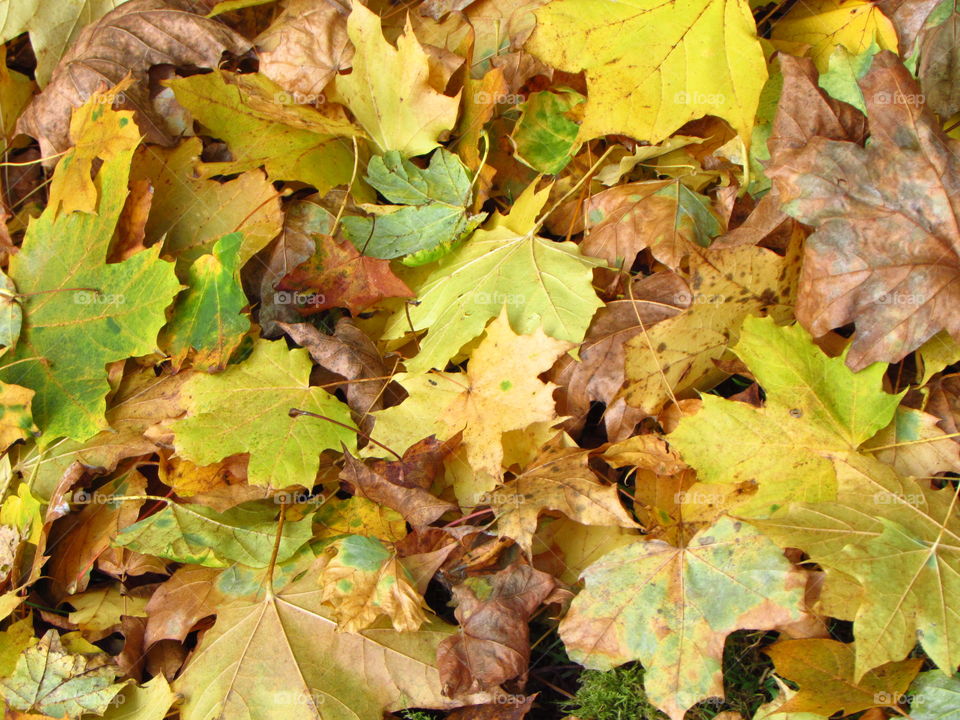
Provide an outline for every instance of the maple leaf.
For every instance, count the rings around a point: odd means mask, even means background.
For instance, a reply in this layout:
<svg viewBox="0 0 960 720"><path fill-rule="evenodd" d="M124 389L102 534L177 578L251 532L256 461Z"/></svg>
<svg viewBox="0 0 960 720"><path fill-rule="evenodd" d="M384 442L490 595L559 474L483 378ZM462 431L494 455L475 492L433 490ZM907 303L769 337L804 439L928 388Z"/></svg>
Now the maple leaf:
<svg viewBox="0 0 960 720"><path fill-rule="evenodd" d="M227 182L203 178L206 165L198 161L203 147L199 138L191 138L172 150L153 147L141 147L135 156L131 176L132 180L148 180L153 190L150 212L145 229L145 242L149 245L162 240L164 251L177 259L179 277L186 279L189 268L201 255L213 253L215 242L235 231L243 234L238 256L238 264L242 266L280 232L284 221L279 197L261 169L250 170Z"/></svg>
<svg viewBox="0 0 960 720"><path fill-rule="evenodd" d="M473 352L466 374L432 373L416 376L398 375L394 378L411 396L398 406L374 413L377 419L374 437L388 446L397 445L398 434L413 441L412 433L422 437L426 418L433 418L431 431L441 439L447 439L462 429L468 463L475 470L499 477L504 453L501 437L506 432L523 429L536 422L553 420L556 415L552 396L554 384L541 382L537 376L548 369L572 344L547 337L539 328L529 335L518 335L511 329L506 308L487 328L486 335ZM416 417L420 427L409 428L410 417ZM424 405L434 408L433 414L424 414ZM401 440L404 449L410 445Z"/></svg>
<svg viewBox="0 0 960 720"><path fill-rule="evenodd" d="M457 634L443 640L438 647L437 660L446 693L453 696L489 689L526 672L530 654L529 639L529 620L534 611L555 592L556 580L551 576L518 561L491 575L470 577L452 588L456 617L460 624Z"/></svg>
<svg viewBox="0 0 960 720"><path fill-rule="evenodd" d="M349 535L333 542L328 548L326 561L316 578L322 590L322 600L332 608L332 615L343 632L356 632L371 627L380 616L387 616L397 631L415 632L427 621L423 599L413 586L413 578L391 551L378 539L355 535ZM329 558L330 551L336 554Z"/></svg>
<svg viewBox="0 0 960 720"><path fill-rule="evenodd" d="M324 390L309 386L310 361L305 350L287 350L284 343L260 340L255 343L252 355L244 362L216 375L193 376L182 388L189 415L173 424L178 454L201 465L208 465L236 453L250 453L249 483L282 488L297 484L312 488L319 463L319 453L325 448L355 447L355 433L341 426L351 424L348 407ZM290 417L293 407L334 419L341 425L309 416Z"/></svg>
<svg viewBox="0 0 960 720"><path fill-rule="evenodd" d="M668 438L687 463L697 469L700 480L713 483L758 483L757 492L735 506L738 515L764 517L792 500L814 502L836 500L837 484L835 464L847 462L863 444L891 421L902 396L883 393L882 380L886 368L878 363L855 374L846 367L843 357L828 358L799 326L777 327L772 319L748 318L735 351L750 369L767 395L763 408L704 394L702 410L683 419ZM731 437L737 437L736 445L729 442Z"/></svg>
<svg viewBox="0 0 960 720"><path fill-rule="evenodd" d="M192 354L192 366L197 369L210 372L223 369L250 327L249 319L240 312L248 303L240 284L238 254L243 236L239 233L233 233L218 240L211 254L199 257L190 268L188 277L189 289L177 300L171 317L160 338L161 345L172 357L172 366L178 371L188 356Z"/></svg>
<svg viewBox="0 0 960 720"><path fill-rule="evenodd" d="M910 710L911 716L916 720L935 720L942 718L949 717L948 713L953 712L960 704L960 676L946 677L940 672L930 671L919 674L910 689L910 696L914 701ZM922 702L915 701L922 698Z"/></svg>
<svg viewBox="0 0 960 720"><path fill-rule="evenodd" d="M429 55L418 40L409 21L398 39L396 49L384 39L380 17L359 2L353 1L347 24L347 32L355 48L351 74L336 76L337 96L350 110L383 153L394 149L405 157L423 154L436 147L441 133L452 129L456 122L461 94L449 97L430 85L432 79Z"/></svg>
<svg viewBox="0 0 960 720"><path fill-rule="evenodd" d="M262 166L272 179L299 180L312 185L322 193L339 184L349 184L353 162L353 148L347 138L359 136L360 130L345 120L327 116L305 104L286 104L280 101L284 96L284 90L263 75L240 75L223 71L167 81L177 98L203 125L229 145L234 159L229 162L205 163L204 170L207 175L228 174Z"/></svg>
<svg viewBox="0 0 960 720"><path fill-rule="evenodd" d="M707 114L723 117L748 143L760 94L768 73L747 0L678 0L664 5L657 0L633 0L613 4L582 0L555 0L536 10L537 28L524 47L539 58L567 72L587 71L588 99L578 139L584 140L608 134L622 134L653 143L659 142L688 121Z"/></svg>
<svg viewBox="0 0 960 720"><path fill-rule="evenodd" d="M955 513L956 495L952 488L938 492L914 480L899 477L890 467L866 457L837 466L837 502L808 504L795 502L769 519L752 521L781 546L806 550L812 560L859 582L863 592L842 596L843 611L853 619L856 641L855 681L872 668L904 658L917 640L936 665L948 675L960 662L960 615L944 600L960 592L960 524ZM827 589L844 579L827 577Z"/></svg>
<svg viewBox="0 0 960 720"><path fill-rule="evenodd" d="M812 0L793 8L774 24L771 39L776 43L782 42L807 45L811 47L810 56L822 72L827 70L829 56L836 46L841 46L853 54L859 54L875 41L881 48L897 51L897 35L892 23L875 4L864 0Z"/></svg>
<svg viewBox="0 0 960 720"><path fill-rule="evenodd" d="M247 503L219 513L204 506L170 503L163 510L124 528L113 541L115 545L175 561L208 567L225 567L235 561L251 567L265 567L270 564L277 528L278 504ZM281 562L288 559L311 538L312 518L308 516L298 520L284 522L282 534L277 542L277 561Z"/></svg>
<svg viewBox="0 0 960 720"><path fill-rule="evenodd" d="M36 644L25 649L21 654L12 675L0 682L0 692L13 709L57 717L69 715L76 716L89 712L102 715L124 684L112 682L117 673L116 668L110 665L104 653L88 656L65 651L56 630L50 629Z"/></svg>
<svg viewBox="0 0 960 720"><path fill-rule="evenodd" d="M403 458L394 462L376 460L366 465L347 453L341 479L350 484L356 494L400 512L413 527L428 526L446 512L457 508L452 503L439 499L428 491L442 468L442 460L452 449L452 443L441 443L431 436L406 449Z"/></svg>
<svg viewBox="0 0 960 720"><path fill-rule="evenodd" d="M714 362L728 355L728 347L737 341L742 323L749 316L770 313L779 318L789 317L788 305L792 296L795 274L799 269L792 254L783 257L762 248L745 246L722 250L711 250L692 256L688 281L689 288L673 297L673 305L690 305L683 313L662 320L645 332L632 337L625 345L625 364L626 384L623 393L627 403L650 413L656 412L669 400L690 389L711 387L724 377Z"/></svg>
<svg viewBox="0 0 960 720"><path fill-rule="evenodd" d="M10 261L9 275L23 295L24 324L17 348L3 356L0 379L35 390L32 409L35 422L44 433L44 444L62 435L82 442L107 426L103 416L108 385L104 366L110 362L155 351L157 333L165 321L164 310L179 289L171 264L159 261L159 247L140 252L119 263L106 264L108 248L125 199L130 160L140 137L129 112L117 112L100 104L92 113L116 128L116 134L102 152L103 164L98 173L99 195L96 214L81 212L59 213L51 206L29 225L21 250ZM57 173L72 163L75 149L59 160ZM85 352L75 351L82 342Z"/></svg>
<svg viewBox="0 0 960 720"><path fill-rule="evenodd" d="M581 341L593 314L602 304L592 287L592 268L600 263L584 257L574 243L554 242L537 236L534 218L546 201L549 189L536 193L532 185L515 203L509 215L495 217L492 227L480 229L461 247L442 258L422 282L415 286L419 303L407 312L401 309L390 318L385 333L386 338L400 337L413 326L415 330L430 329L417 354L405 363L409 372L418 373L434 367L440 368L470 340L480 335L489 320L498 316L505 305L510 325L516 333L529 334L539 327L552 338L573 342Z"/></svg>
<svg viewBox="0 0 960 720"><path fill-rule="evenodd" d="M438 643L454 629L436 620L417 631L401 633L391 629L373 628L357 633L341 633L322 604L322 592L308 576L276 592L266 592L260 599L239 601L219 607L216 625L206 633L173 688L184 697L181 709L184 720L204 720L218 714L231 717L236 712L251 720L273 719L280 706L289 720L319 720L330 716L353 720L381 717L382 712L410 706L422 708L449 708L460 704L443 696L434 660Z"/></svg>
<svg viewBox="0 0 960 720"><path fill-rule="evenodd" d="M894 54L878 53L869 72L860 82L868 110L871 140L867 148L817 137L787 165L769 171L789 214L818 229L807 241L797 306L797 318L815 337L852 321L858 325L847 360L855 371L877 361L896 362L943 329L960 339L960 323L952 310L960 300L960 253L953 213L957 164L955 141L946 138L935 119L916 102L921 92Z"/></svg>
<svg viewBox="0 0 960 720"><path fill-rule="evenodd" d="M45 89L29 106L18 121L18 130L38 138L44 157L67 149L71 109L85 104L91 95L104 85L114 86L130 74L134 84L111 95L106 104L129 107L136 111L134 116L151 142L169 145L172 135L151 101L148 72L152 66L162 64L215 68L225 50L240 55L249 48L249 42L222 24L192 12L191 0L67 0L54 6L42 3L43 12L34 16L30 29L50 28L50 37L44 32L37 38L42 44L58 36L63 39L77 31L76 20L83 14L91 20L103 15L98 21L83 28L50 77L49 71L55 58L41 56L38 79ZM36 0L27 0L26 5L37 5Z"/></svg>
<svg viewBox="0 0 960 720"><path fill-rule="evenodd" d="M527 553L531 553L539 515L546 510L558 511L584 525L613 526L633 528L638 526L620 504L617 486L602 484L589 468L587 451L563 446L562 436L557 436L518 476L489 493L490 505L497 518L497 530L501 536L513 538Z"/></svg>
<svg viewBox="0 0 960 720"><path fill-rule="evenodd" d="M336 307L347 307L354 315L390 297L413 297L413 292L391 270L389 261L362 255L349 241L340 242L328 235L318 235L316 249L312 257L300 264L281 279L277 286L279 292L275 294L275 302L285 302L295 305L300 312L313 313Z"/></svg>
<svg viewBox="0 0 960 720"><path fill-rule="evenodd" d="M516 149L518 159L539 172L550 174L558 174L568 165L579 146L576 141L580 127L570 116L574 114L574 109L585 102L586 97L570 89L560 89L559 93L544 91L531 94L521 108L522 114L511 136Z"/></svg>
<svg viewBox="0 0 960 720"><path fill-rule="evenodd" d="M365 255L377 258L390 259L405 256L403 263L409 265L421 265L439 258L470 233L484 219L485 214L468 215L467 207L470 202L472 187L466 168L455 155L441 148L434 152L427 168L421 169L394 151L373 158L368 165L366 181L391 202L403 206L383 214L378 212L373 218L345 217L342 221L344 232L355 246Z"/></svg>
<svg viewBox="0 0 960 720"><path fill-rule="evenodd" d="M571 658L587 667L605 670L636 659L646 667L645 686L650 700L675 720L682 720L685 710L706 697L723 696L721 665L724 637L740 628L768 628L798 616L804 580L769 540L743 523L722 517L716 524L697 533L683 549L655 540L638 541L606 554L582 573L586 587L574 600L558 631Z"/></svg>
<svg viewBox="0 0 960 720"><path fill-rule="evenodd" d="M840 712L846 715L883 704L881 699L886 696L898 697L903 695L924 661L914 658L876 668L863 676L859 681L854 682L854 647L831 639L818 638L781 641L763 650L774 660L778 674L799 685L799 692L779 708L777 712L812 712L827 716Z"/></svg>

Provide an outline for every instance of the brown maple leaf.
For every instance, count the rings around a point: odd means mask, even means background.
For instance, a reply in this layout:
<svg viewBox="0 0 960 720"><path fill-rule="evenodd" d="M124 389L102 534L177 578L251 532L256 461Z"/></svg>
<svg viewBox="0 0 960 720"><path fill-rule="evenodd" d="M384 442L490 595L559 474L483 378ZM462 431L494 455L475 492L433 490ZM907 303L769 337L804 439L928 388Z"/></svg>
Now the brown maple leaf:
<svg viewBox="0 0 960 720"><path fill-rule="evenodd" d="M955 310L960 302L960 229L957 218L960 207L960 144L947 138L930 112L923 107L919 87L896 56L886 51L876 56L870 71L860 82L868 111L871 140L865 149L856 143L814 138L787 163L768 170L788 213L818 229L807 241L796 312L798 319L815 337L854 321L857 329L846 362L855 371L877 361L896 362L942 329L960 339L960 317Z"/></svg>
<svg viewBox="0 0 960 720"><path fill-rule="evenodd" d="M340 242L328 235L316 236L317 246L314 256L302 263L283 278L277 286L279 295L285 292L290 303L295 303L302 314L311 314L335 307L345 307L356 314L386 298L395 297L413 297L413 292L391 270L389 261L362 256L349 241Z"/></svg>

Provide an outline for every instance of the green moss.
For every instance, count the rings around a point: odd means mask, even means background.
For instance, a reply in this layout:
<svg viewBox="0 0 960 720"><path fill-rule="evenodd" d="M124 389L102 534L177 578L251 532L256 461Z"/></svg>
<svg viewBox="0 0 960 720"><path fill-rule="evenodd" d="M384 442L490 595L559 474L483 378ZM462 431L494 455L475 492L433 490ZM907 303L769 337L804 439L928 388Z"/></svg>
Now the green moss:
<svg viewBox="0 0 960 720"><path fill-rule="evenodd" d="M573 698L562 703L562 710L583 720L665 720L666 716L648 702L643 683L644 669L639 665L629 665L606 672L587 670L580 675L580 687Z"/></svg>

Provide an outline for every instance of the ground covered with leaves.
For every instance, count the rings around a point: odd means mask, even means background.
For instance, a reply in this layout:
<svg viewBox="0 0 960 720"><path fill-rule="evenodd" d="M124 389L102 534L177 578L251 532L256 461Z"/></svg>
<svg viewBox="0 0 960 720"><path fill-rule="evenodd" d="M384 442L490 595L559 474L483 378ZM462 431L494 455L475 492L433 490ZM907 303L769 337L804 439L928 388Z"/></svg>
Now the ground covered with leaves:
<svg viewBox="0 0 960 720"><path fill-rule="evenodd" d="M0 130L4 145L0 255L0 704L12 719L351 720L684 720L960 719L960 13L953 0L228 0L6 0L0 3Z"/></svg>

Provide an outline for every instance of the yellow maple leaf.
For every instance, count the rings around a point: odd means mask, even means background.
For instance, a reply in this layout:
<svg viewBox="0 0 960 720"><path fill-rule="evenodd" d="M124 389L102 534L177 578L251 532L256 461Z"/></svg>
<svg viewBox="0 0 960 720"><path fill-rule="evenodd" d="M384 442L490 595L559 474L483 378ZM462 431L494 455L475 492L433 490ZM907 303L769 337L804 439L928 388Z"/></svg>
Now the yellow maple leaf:
<svg viewBox="0 0 960 720"><path fill-rule="evenodd" d="M536 11L538 26L524 47L536 57L567 72L587 71L588 100L578 139L582 141L607 134L624 134L656 144L688 121L708 114L724 118L748 144L760 93L768 74L748 0L677 0L667 3L656 0L628 0L613 3L606 0L555 0Z"/></svg>

